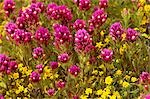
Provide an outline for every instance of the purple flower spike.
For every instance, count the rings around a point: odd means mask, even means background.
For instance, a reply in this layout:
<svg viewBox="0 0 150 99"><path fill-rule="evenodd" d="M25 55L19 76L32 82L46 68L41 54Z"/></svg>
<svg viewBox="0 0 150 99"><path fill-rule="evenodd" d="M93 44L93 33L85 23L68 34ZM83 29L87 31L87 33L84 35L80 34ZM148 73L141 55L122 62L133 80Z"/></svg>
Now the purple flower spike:
<svg viewBox="0 0 150 99"><path fill-rule="evenodd" d="M61 54L58 56L58 60L61 62L66 63L69 59L69 55L66 53L62 53L64 54Z"/></svg>
<svg viewBox="0 0 150 99"><path fill-rule="evenodd" d="M93 28L100 27L104 22L105 24L106 18L107 20L107 15L104 11L104 10L99 9L95 11L94 12L92 15L91 19L88 21L90 26L95 27Z"/></svg>
<svg viewBox="0 0 150 99"><path fill-rule="evenodd" d="M35 35L36 40L40 42L40 43L44 43L47 44L50 39L50 34L48 29L43 27L39 27L36 32Z"/></svg>
<svg viewBox="0 0 150 99"><path fill-rule="evenodd" d="M56 84L57 88L61 88L60 89L64 88L66 83L63 81L58 81Z"/></svg>
<svg viewBox="0 0 150 99"><path fill-rule="evenodd" d="M100 0L99 3L100 8L104 9L108 7L108 0Z"/></svg>
<svg viewBox="0 0 150 99"><path fill-rule="evenodd" d="M4 9L7 16L8 16L12 13L15 8L15 4L14 0L4 0Z"/></svg>
<svg viewBox="0 0 150 99"><path fill-rule="evenodd" d="M92 43L92 39L88 32L84 29L81 29L77 31L75 35L75 50L80 53L80 52L83 53L81 52L85 53L90 52L94 47Z"/></svg>
<svg viewBox="0 0 150 99"><path fill-rule="evenodd" d="M112 24L109 31L111 36L113 40L120 39L122 39L122 35L124 31L123 30L122 26L120 22L114 22L116 23Z"/></svg>
<svg viewBox="0 0 150 99"><path fill-rule="evenodd" d="M55 31L54 35L55 37L55 44L59 45L69 42L71 42L72 38L72 35L69 30L68 27L67 27L63 25L55 24L53 27Z"/></svg>
<svg viewBox="0 0 150 99"><path fill-rule="evenodd" d="M101 56L102 60L108 62L112 60L113 55L113 51L109 49L106 49L106 48L101 51Z"/></svg>
<svg viewBox="0 0 150 99"><path fill-rule="evenodd" d="M58 62L53 62L55 61L51 62L50 61L50 66L52 69L56 69L58 66Z"/></svg>
<svg viewBox="0 0 150 99"><path fill-rule="evenodd" d="M68 70L70 73L76 77L79 73L80 72L80 68L78 66L74 65L72 65Z"/></svg>
<svg viewBox="0 0 150 99"><path fill-rule="evenodd" d="M32 82L39 82L41 78L39 73L38 73L34 71L30 74L30 78Z"/></svg>
<svg viewBox="0 0 150 99"><path fill-rule="evenodd" d="M14 33L17 28L17 25L15 23L11 22L9 22L5 27L6 32L12 37L13 37Z"/></svg>
<svg viewBox="0 0 150 99"><path fill-rule="evenodd" d="M86 22L85 21L81 19L78 19L74 22L73 27L73 28L77 30L82 29L86 27Z"/></svg>
<svg viewBox="0 0 150 99"><path fill-rule="evenodd" d="M44 55L44 51L43 48L39 47L33 49L33 53L32 54L34 58L38 58L43 56Z"/></svg>
<svg viewBox="0 0 150 99"><path fill-rule="evenodd" d="M138 36L138 32L136 30L129 28L127 30L126 39L130 41L135 41L136 40Z"/></svg>
<svg viewBox="0 0 150 99"><path fill-rule="evenodd" d="M44 66L41 64L40 64L36 66L36 70L37 68L39 73L40 73L44 72L43 71Z"/></svg>
<svg viewBox="0 0 150 99"><path fill-rule="evenodd" d="M53 96L55 93L55 89L51 89L53 88L50 89L47 91L49 96Z"/></svg>

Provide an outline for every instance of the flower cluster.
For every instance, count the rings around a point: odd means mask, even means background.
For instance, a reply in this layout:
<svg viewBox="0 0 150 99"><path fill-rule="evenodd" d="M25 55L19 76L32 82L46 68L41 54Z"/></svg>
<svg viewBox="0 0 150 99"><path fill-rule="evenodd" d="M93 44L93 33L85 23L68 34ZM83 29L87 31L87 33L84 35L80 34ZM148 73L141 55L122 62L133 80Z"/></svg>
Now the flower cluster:
<svg viewBox="0 0 150 99"><path fill-rule="evenodd" d="M75 35L75 50L80 53L80 52L83 53L81 52L85 53L90 52L93 48L94 47L92 43L92 39L88 32L84 29L81 29L77 31Z"/></svg>
<svg viewBox="0 0 150 99"><path fill-rule="evenodd" d="M104 22L105 24L105 22L107 18L107 14L103 11L105 10L100 9L96 9L98 10L94 11L94 14L93 12L91 19L88 21L91 29L93 26L93 28L100 27Z"/></svg>
<svg viewBox="0 0 150 99"><path fill-rule="evenodd" d="M32 54L34 58L44 57L42 56L44 56L44 52L43 48L39 47L35 48L34 47Z"/></svg>
<svg viewBox="0 0 150 99"><path fill-rule="evenodd" d="M36 82L40 81L41 78L39 73L35 71L34 71L30 74L30 78L32 82Z"/></svg>
<svg viewBox="0 0 150 99"><path fill-rule="evenodd" d="M100 8L104 9L108 7L108 0L100 0L99 3Z"/></svg>
<svg viewBox="0 0 150 99"><path fill-rule="evenodd" d="M48 44L48 42L50 39L50 34L48 29L43 27L39 27L36 32L35 35L36 40L40 42L41 43Z"/></svg>
<svg viewBox="0 0 150 99"><path fill-rule="evenodd" d="M72 16L73 18L71 11L72 10L70 10L64 5L58 6L57 4L54 3L48 4L47 11L47 15L49 19L61 20L59 19L68 21L72 20Z"/></svg>
<svg viewBox="0 0 150 99"><path fill-rule="evenodd" d="M66 53L62 53L64 54L61 54L58 56L58 60L63 63L66 63L69 59L69 55Z"/></svg>
<svg viewBox="0 0 150 99"><path fill-rule="evenodd" d="M107 62L112 60L113 52L112 50L108 49L107 50L106 48L101 51L101 56L102 60L106 61Z"/></svg>
<svg viewBox="0 0 150 99"><path fill-rule="evenodd" d="M76 3L78 5L81 10L86 10L90 9L91 5L91 0L73 0L75 4Z"/></svg>
<svg viewBox="0 0 150 99"><path fill-rule="evenodd" d="M78 66L74 65L72 65L68 70L73 76L77 76L79 74L80 70L80 68Z"/></svg>
<svg viewBox="0 0 150 99"><path fill-rule="evenodd" d="M15 4L14 0L4 0L4 9L7 16L8 16L12 13L15 8Z"/></svg>
<svg viewBox="0 0 150 99"><path fill-rule="evenodd" d="M14 33L17 28L17 25L15 23L11 22L9 22L5 27L6 32L12 37L13 37Z"/></svg>
<svg viewBox="0 0 150 99"><path fill-rule="evenodd" d="M13 71L17 69L18 67L18 66L17 62L10 59L10 58L3 54L0 54L0 72L3 72L9 74Z"/></svg>
<svg viewBox="0 0 150 99"><path fill-rule="evenodd" d="M144 83L149 83L150 85L150 73L146 72L142 72L142 74L140 74L140 82L146 84Z"/></svg>
<svg viewBox="0 0 150 99"><path fill-rule="evenodd" d="M69 30L67 26L62 25L58 24L55 24L53 27L55 31L54 34L55 38L55 42L53 42L57 45L59 45L69 42L71 42L72 38L72 35Z"/></svg>
<svg viewBox="0 0 150 99"><path fill-rule="evenodd" d="M73 27L76 31L77 30L81 29L86 28L86 22L85 21L81 19L78 19L74 22Z"/></svg>

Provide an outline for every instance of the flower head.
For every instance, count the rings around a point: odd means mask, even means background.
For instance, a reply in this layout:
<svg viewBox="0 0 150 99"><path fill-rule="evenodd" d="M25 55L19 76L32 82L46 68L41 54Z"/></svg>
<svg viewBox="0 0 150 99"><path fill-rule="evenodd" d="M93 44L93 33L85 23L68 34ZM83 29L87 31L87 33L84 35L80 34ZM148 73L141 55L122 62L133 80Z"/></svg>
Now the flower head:
<svg viewBox="0 0 150 99"><path fill-rule="evenodd" d="M92 94L92 89L91 88L87 88L85 91L85 94L90 95L88 94Z"/></svg>
<svg viewBox="0 0 150 99"><path fill-rule="evenodd" d="M144 99L150 99L150 94L149 94L147 95L146 95Z"/></svg>
<svg viewBox="0 0 150 99"><path fill-rule="evenodd" d="M52 61L51 63L50 61L50 66L52 69L56 69L58 66L58 62Z"/></svg>
<svg viewBox="0 0 150 99"><path fill-rule="evenodd" d="M56 84L57 88L61 88L60 89L64 88L66 83L63 81L58 81Z"/></svg>
<svg viewBox="0 0 150 99"><path fill-rule="evenodd" d="M92 39L88 32L84 29L81 29L77 31L75 35L75 50L80 53L81 52L86 53L91 51L94 47L92 43Z"/></svg>
<svg viewBox="0 0 150 99"><path fill-rule="evenodd" d="M103 8L104 9L108 7L108 0L100 0L99 3L100 8Z"/></svg>
<svg viewBox="0 0 150 99"><path fill-rule="evenodd" d="M87 10L90 9L91 6L91 0L79 0L77 1L77 0L74 0L74 1L79 7L81 10ZM79 1L79 2L78 2Z"/></svg>
<svg viewBox="0 0 150 99"><path fill-rule="evenodd" d="M64 54L61 54L58 56L58 60L61 62L66 63L69 59L69 55L66 53L62 53Z"/></svg>
<svg viewBox="0 0 150 99"><path fill-rule="evenodd" d="M40 73L44 72L43 71L44 66L41 64L37 65L36 66L36 70L37 68L39 73Z"/></svg>
<svg viewBox="0 0 150 99"><path fill-rule="evenodd" d="M44 55L44 51L43 48L39 47L33 49L33 53L32 54L34 58L38 58L43 56Z"/></svg>
<svg viewBox="0 0 150 99"><path fill-rule="evenodd" d="M80 70L80 68L78 66L74 65L72 65L68 70L72 75L77 76L79 74Z"/></svg>
<svg viewBox="0 0 150 99"><path fill-rule="evenodd" d="M12 37L13 37L13 35L16 29L17 29L17 25L15 23L11 22L9 22L5 27L6 32Z"/></svg>
<svg viewBox="0 0 150 99"><path fill-rule="evenodd" d="M39 82L41 78L39 73L38 73L34 71L30 74L30 77L31 81L35 82Z"/></svg>
<svg viewBox="0 0 150 99"><path fill-rule="evenodd" d="M140 82L143 83L148 83L149 82L150 84L150 73L146 72L142 72L142 74L140 74Z"/></svg>
<svg viewBox="0 0 150 99"><path fill-rule="evenodd" d="M9 14L12 13L15 8L15 4L14 0L4 0L4 9L7 16L11 15Z"/></svg>
<svg viewBox="0 0 150 99"><path fill-rule="evenodd" d="M130 41L135 41L136 40L138 36L138 32L136 30L129 28L127 30L126 39Z"/></svg>
<svg viewBox="0 0 150 99"><path fill-rule="evenodd" d="M106 48L101 51L101 56L102 60L103 60L107 62L112 60L113 55L113 51L109 49L106 49Z"/></svg>
<svg viewBox="0 0 150 99"><path fill-rule="evenodd" d="M104 11L104 10L99 9L95 11L94 10L94 14L93 12L91 19L87 22L89 22L90 27L95 27L93 28L100 27L104 22L105 24L106 18L107 20L107 15Z"/></svg>
<svg viewBox="0 0 150 99"><path fill-rule="evenodd" d="M31 36L33 35L29 32L27 32L25 31L20 29L16 29L14 33L13 38L16 42L17 43L27 43L31 41Z"/></svg>
<svg viewBox="0 0 150 99"><path fill-rule="evenodd" d="M107 76L105 79L105 83L109 85L112 84L113 80L114 79L110 77L112 76Z"/></svg>
<svg viewBox="0 0 150 99"><path fill-rule="evenodd" d="M53 96L55 93L55 89L52 88L47 91L49 96Z"/></svg>
<svg viewBox="0 0 150 99"><path fill-rule="evenodd" d="M69 30L68 27L64 26L65 25L55 24L53 27L55 31L54 35L55 37L55 44L59 45L69 42L71 42L72 38L72 35Z"/></svg>
<svg viewBox="0 0 150 99"><path fill-rule="evenodd" d="M36 32L35 35L36 40L42 43L43 43L47 44L50 39L50 34L48 29L43 27L39 27Z"/></svg>
<svg viewBox="0 0 150 99"><path fill-rule="evenodd" d="M78 19L74 22L73 27L73 28L77 30L82 29L86 27L86 25L85 21L81 19Z"/></svg>
<svg viewBox="0 0 150 99"><path fill-rule="evenodd" d="M120 22L114 22L116 23L112 24L109 31L111 36L113 40L120 39L122 39L122 37L121 37L124 31L123 30L122 26Z"/></svg>

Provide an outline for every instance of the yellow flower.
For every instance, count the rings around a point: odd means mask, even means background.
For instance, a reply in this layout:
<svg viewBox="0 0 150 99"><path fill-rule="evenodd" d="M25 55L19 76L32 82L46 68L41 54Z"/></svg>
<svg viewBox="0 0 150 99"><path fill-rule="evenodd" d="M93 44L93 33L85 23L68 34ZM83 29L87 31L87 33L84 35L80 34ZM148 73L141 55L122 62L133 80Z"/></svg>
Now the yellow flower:
<svg viewBox="0 0 150 99"><path fill-rule="evenodd" d="M130 76L126 75L124 78L127 80L131 79L130 78Z"/></svg>
<svg viewBox="0 0 150 99"><path fill-rule="evenodd" d="M19 73L14 73L13 76L14 80L15 79L19 78Z"/></svg>
<svg viewBox="0 0 150 99"><path fill-rule="evenodd" d="M26 87L24 90L24 93L27 93L28 91Z"/></svg>
<svg viewBox="0 0 150 99"><path fill-rule="evenodd" d="M101 36L105 36L103 35L105 34L103 30L100 32Z"/></svg>
<svg viewBox="0 0 150 99"><path fill-rule="evenodd" d="M93 74L97 75L98 74L98 70L93 70L92 73Z"/></svg>
<svg viewBox="0 0 150 99"><path fill-rule="evenodd" d="M0 43L1 45L2 41L0 38Z"/></svg>
<svg viewBox="0 0 150 99"><path fill-rule="evenodd" d="M129 87L130 84L128 82L124 81L122 84L123 87L125 88Z"/></svg>
<svg viewBox="0 0 150 99"><path fill-rule="evenodd" d="M119 84L122 84L123 82L123 80L121 80L120 79Z"/></svg>
<svg viewBox="0 0 150 99"><path fill-rule="evenodd" d="M83 99L88 99L86 95L81 95L80 98Z"/></svg>
<svg viewBox="0 0 150 99"><path fill-rule="evenodd" d="M143 25L147 23L147 19L145 15L142 20L141 25Z"/></svg>
<svg viewBox="0 0 150 99"><path fill-rule="evenodd" d="M103 92L102 88L101 90L100 88L98 91L97 89L96 95L101 95Z"/></svg>
<svg viewBox="0 0 150 99"><path fill-rule="evenodd" d="M99 75L101 76L105 73L102 71L98 73L100 74Z"/></svg>
<svg viewBox="0 0 150 99"><path fill-rule="evenodd" d="M115 74L117 75L121 75L122 73L122 71L121 70L117 70Z"/></svg>
<svg viewBox="0 0 150 99"><path fill-rule="evenodd" d="M24 91L24 87L23 86L19 86L19 89L17 89L21 92Z"/></svg>
<svg viewBox="0 0 150 99"><path fill-rule="evenodd" d="M136 77L132 77L131 80L132 82L136 82L137 80L137 78Z"/></svg>
<svg viewBox="0 0 150 99"><path fill-rule="evenodd" d="M113 95L109 97L111 98L109 99L117 99L117 96Z"/></svg>
<svg viewBox="0 0 150 99"><path fill-rule="evenodd" d="M102 48L103 46L102 42L98 42L97 44L96 42L96 47L98 48Z"/></svg>
<svg viewBox="0 0 150 99"><path fill-rule="evenodd" d="M111 76L107 76L105 79L105 83L109 85L113 82L113 78L112 80Z"/></svg>
<svg viewBox="0 0 150 99"><path fill-rule="evenodd" d="M147 0L139 0L139 1L142 5L147 2L145 1Z"/></svg>
<svg viewBox="0 0 150 99"><path fill-rule="evenodd" d="M145 5L144 8L145 12L150 12L150 5Z"/></svg>
<svg viewBox="0 0 150 99"><path fill-rule="evenodd" d="M29 90L30 89L34 87L33 86L30 82L28 85Z"/></svg>
<svg viewBox="0 0 150 99"><path fill-rule="evenodd" d="M116 92L113 92L113 96L114 95L118 98L116 99L121 99L121 97L118 91L114 91Z"/></svg>
<svg viewBox="0 0 150 99"><path fill-rule="evenodd" d="M91 88L87 88L85 91L86 96L87 95L92 94L92 89Z"/></svg>
<svg viewBox="0 0 150 99"><path fill-rule="evenodd" d="M104 41L107 43L111 42L109 41L111 40L107 37Z"/></svg>

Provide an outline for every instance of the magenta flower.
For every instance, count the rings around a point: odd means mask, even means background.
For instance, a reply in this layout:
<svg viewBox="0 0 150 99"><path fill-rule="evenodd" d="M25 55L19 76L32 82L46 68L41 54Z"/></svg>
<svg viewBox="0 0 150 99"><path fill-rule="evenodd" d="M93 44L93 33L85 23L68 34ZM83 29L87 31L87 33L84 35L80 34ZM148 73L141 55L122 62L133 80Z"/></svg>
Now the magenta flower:
<svg viewBox="0 0 150 99"><path fill-rule="evenodd" d="M1 93L0 95L0 99L4 99L4 97Z"/></svg>
<svg viewBox="0 0 150 99"><path fill-rule="evenodd" d="M58 66L58 62L56 62L52 61L51 63L50 61L50 66L52 69L56 69Z"/></svg>
<svg viewBox="0 0 150 99"><path fill-rule="evenodd" d="M62 20L68 21L72 20L72 16L73 18L71 11L72 10L70 10L64 5L58 6L57 4L53 3L49 4L48 5L47 10L47 14L49 19Z"/></svg>
<svg viewBox="0 0 150 99"><path fill-rule="evenodd" d="M93 28L100 27L104 22L105 24L106 18L107 20L107 15L104 11L104 10L99 9L95 11L94 12L92 15L91 19L88 21L90 26L95 27Z"/></svg>
<svg viewBox="0 0 150 99"><path fill-rule="evenodd" d="M69 30L68 27L67 27L63 25L55 24L53 27L55 31L54 35L55 37L55 44L58 45L63 44L69 42L71 42L72 38L72 35Z"/></svg>
<svg viewBox="0 0 150 99"><path fill-rule="evenodd" d="M150 73L146 72L142 72L142 74L140 74L140 82L143 83L150 83Z"/></svg>
<svg viewBox="0 0 150 99"><path fill-rule="evenodd" d="M81 29L77 31L75 35L75 50L80 53L83 53L81 52L85 53L90 52L94 47L92 43L92 39L88 32L84 29Z"/></svg>
<svg viewBox="0 0 150 99"><path fill-rule="evenodd" d="M101 59L104 61L108 62L112 60L113 55L113 51L109 49L106 49L106 48L102 50L101 53Z"/></svg>
<svg viewBox="0 0 150 99"><path fill-rule="evenodd" d="M129 28L127 30L126 39L130 41L135 41L136 40L138 36L138 32L136 30Z"/></svg>
<svg viewBox="0 0 150 99"><path fill-rule="evenodd" d="M50 89L47 91L49 96L53 96L55 93L55 89L51 89L53 88Z"/></svg>
<svg viewBox="0 0 150 99"><path fill-rule="evenodd" d="M73 99L79 99L79 97L80 96L77 95L73 96Z"/></svg>
<svg viewBox="0 0 150 99"><path fill-rule="evenodd" d="M50 34L48 29L43 27L39 27L36 32L35 35L36 40L40 42L40 43L44 43L47 44L50 39Z"/></svg>
<svg viewBox="0 0 150 99"><path fill-rule="evenodd" d="M4 9L7 16L8 16L12 13L15 8L15 4L14 0L4 0Z"/></svg>
<svg viewBox="0 0 150 99"><path fill-rule="evenodd" d="M31 41L31 35L33 35L29 32L25 32L25 31L20 29L16 29L14 34L13 37L13 38L16 42L17 43L27 43Z"/></svg>
<svg viewBox="0 0 150 99"><path fill-rule="evenodd" d="M146 95L144 99L150 99L150 94L149 94L147 95Z"/></svg>
<svg viewBox="0 0 150 99"><path fill-rule="evenodd" d="M16 61L10 61L8 65L9 65L8 69L12 71L17 69L18 67L18 65Z"/></svg>
<svg viewBox="0 0 150 99"><path fill-rule="evenodd" d="M37 68L39 73L40 73L44 72L43 71L44 66L41 64L40 64L36 66L36 70Z"/></svg>
<svg viewBox="0 0 150 99"><path fill-rule="evenodd" d="M69 55L66 53L62 53L64 54L61 54L58 56L58 60L63 63L66 63L69 59Z"/></svg>
<svg viewBox="0 0 150 99"><path fill-rule="evenodd" d="M78 19L74 22L73 27L73 28L77 30L81 29L86 28L86 22L85 21L81 19Z"/></svg>
<svg viewBox="0 0 150 99"><path fill-rule="evenodd" d="M108 7L108 0L100 0L99 3L100 8L104 9Z"/></svg>
<svg viewBox="0 0 150 99"><path fill-rule="evenodd" d="M39 73L38 73L34 71L30 74L30 78L32 82L39 82L41 78Z"/></svg>
<svg viewBox="0 0 150 99"><path fill-rule="evenodd" d="M4 72L7 71L9 65L8 65L10 60L9 57L5 56L7 55L1 54L0 55L0 72Z"/></svg>
<svg viewBox="0 0 150 99"><path fill-rule="evenodd" d="M57 88L60 88L61 89L65 87L66 83L63 81L58 81L56 84Z"/></svg>
<svg viewBox="0 0 150 99"><path fill-rule="evenodd" d="M91 5L91 0L73 0L73 2L77 4L78 7L79 5L80 10L86 10L90 9Z"/></svg>
<svg viewBox="0 0 150 99"><path fill-rule="evenodd" d="M80 68L78 66L74 65L72 65L68 70L70 73L71 74L76 77L79 73L80 72Z"/></svg>
<svg viewBox="0 0 150 99"><path fill-rule="evenodd" d="M17 25L15 23L11 22L9 22L5 27L6 32L12 37L13 37L14 33L17 28Z"/></svg>
<svg viewBox="0 0 150 99"><path fill-rule="evenodd" d="M44 55L44 51L43 48L39 47L33 49L33 53L32 54L34 58L38 58L43 56Z"/></svg>
<svg viewBox="0 0 150 99"><path fill-rule="evenodd" d="M112 24L109 30L111 36L113 40L120 39L122 39L122 35L124 31L120 22L114 22L116 23Z"/></svg>

